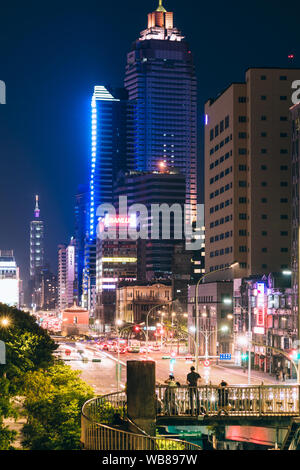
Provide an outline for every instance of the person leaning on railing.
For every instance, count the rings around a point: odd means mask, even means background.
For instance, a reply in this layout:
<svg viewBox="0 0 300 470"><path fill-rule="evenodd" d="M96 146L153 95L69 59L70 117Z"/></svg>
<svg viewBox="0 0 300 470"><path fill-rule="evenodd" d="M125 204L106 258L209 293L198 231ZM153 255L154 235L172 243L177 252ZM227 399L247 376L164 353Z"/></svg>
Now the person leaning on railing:
<svg viewBox="0 0 300 470"><path fill-rule="evenodd" d="M222 380L218 388L218 413L219 415L222 411L226 414L228 414L229 398L229 393L227 388L225 388L229 385L224 381L226 380Z"/></svg>
<svg viewBox="0 0 300 470"><path fill-rule="evenodd" d="M197 410L197 415L199 415L200 407L199 398L199 394L197 386L198 386L198 382L201 378L200 373L199 375L196 371L195 373L195 367L192 366L190 369L191 371L187 376L187 382L189 389L189 397L191 412L193 416ZM194 408L194 396L196 400L196 410Z"/></svg>
<svg viewBox="0 0 300 470"><path fill-rule="evenodd" d="M169 415L173 415L176 414L176 390L178 386L173 375L169 375L169 377L165 382L166 385L167 383L167 389L166 387L164 398L165 406L166 410Z"/></svg>

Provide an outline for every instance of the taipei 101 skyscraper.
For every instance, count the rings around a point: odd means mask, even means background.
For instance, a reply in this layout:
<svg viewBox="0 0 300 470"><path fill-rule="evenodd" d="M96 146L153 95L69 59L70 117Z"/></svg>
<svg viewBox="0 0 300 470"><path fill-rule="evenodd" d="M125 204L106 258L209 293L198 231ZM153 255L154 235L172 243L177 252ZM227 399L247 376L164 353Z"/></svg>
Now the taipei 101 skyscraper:
<svg viewBox="0 0 300 470"><path fill-rule="evenodd" d="M44 266L44 222L40 219L39 196L37 195L35 199L36 202L34 212L34 219L30 223L30 280L31 300L31 304L35 307L40 306L41 276L41 271Z"/></svg>
<svg viewBox="0 0 300 470"><path fill-rule="evenodd" d="M189 220L193 220L196 212L197 196L197 85L193 57L186 39L178 29L174 26L173 13L166 10L160 0L157 10L148 14L148 27L140 33L140 37L133 43L131 51L127 55L127 61L125 79L125 84L133 110L132 134L128 151L128 162L135 171L156 171L162 168L170 169L175 168L185 175L186 181L186 203L190 205Z"/></svg>

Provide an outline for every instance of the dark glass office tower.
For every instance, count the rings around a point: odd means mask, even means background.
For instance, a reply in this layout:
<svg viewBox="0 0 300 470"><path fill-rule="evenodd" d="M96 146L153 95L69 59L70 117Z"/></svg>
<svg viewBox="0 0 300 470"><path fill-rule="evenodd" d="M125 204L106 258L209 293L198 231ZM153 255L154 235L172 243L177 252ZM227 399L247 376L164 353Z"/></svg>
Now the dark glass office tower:
<svg viewBox="0 0 300 470"><path fill-rule="evenodd" d="M184 248L184 237L176 238L176 233L183 233L183 208L185 200L185 176L173 169L153 172L137 172L131 171L124 174L120 173L114 189L116 204L118 196L127 196L127 200L128 208L134 204L142 204L147 208L148 214L145 220L142 217L142 225L147 227L147 240L143 239L139 239L137 243L137 256L138 260L137 275L139 281L147 281L167 279L172 279L172 266L175 250L175 246ZM161 211L159 215L160 227L156 238L151 236L153 227L154 214L151 205L159 206ZM170 239L164 238L162 226L167 220L170 220ZM175 220L176 206L179 211L179 217Z"/></svg>
<svg viewBox="0 0 300 470"><path fill-rule="evenodd" d="M178 29L173 26L173 12L167 12L160 1L158 9L148 15L148 28L141 32L139 39L134 42L131 50L127 56L127 62L125 80L125 87L128 92L129 100L133 105L132 115L133 121L129 136L128 159L133 169L139 171L155 171L159 168L177 168L186 178L186 202L190 204L192 208L190 212L191 219L195 215L197 199L197 88L194 63L192 54L184 37Z"/></svg>
<svg viewBox="0 0 300 470"><path fill-rule="evenodd" d="M81 305L82 294L83 290L83 280L84 260L85 242L87 234L88 221L89 195L89 189L88 185L80 185L77 191L75 205L75 232L76 248L75 252L76 260L76 287L78 295L78 303Z"/></svg>

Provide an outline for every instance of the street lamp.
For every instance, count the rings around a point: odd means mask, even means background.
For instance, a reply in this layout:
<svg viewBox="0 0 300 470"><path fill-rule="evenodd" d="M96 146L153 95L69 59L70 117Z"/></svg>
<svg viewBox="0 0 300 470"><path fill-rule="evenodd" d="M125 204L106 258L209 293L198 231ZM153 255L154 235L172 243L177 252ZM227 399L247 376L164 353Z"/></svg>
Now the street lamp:
<svg viewBox="0 0 300 470"><path fill-rule="evenodd" d="M152 307L149 311L146 316L146 359L148 359L148 352L149 334L149 316L152 312L153 311L158 308L164 308L165 306L165 304L161 304L163 305L156 305ZM168 305L173 303L173 299L166 304ZM157 313L161 313L160 311ZM163 313L162 316L164 315Z"/></svg>
<svg viewBox="0 0 300 470"><path fill-rule="evenodd" d="M1 326L5 328L9 327L9 326L11 322L9 318L5 317L1 318L0 322Z"/></svg>
<svg viewBox="0 0 300 470"><path fill-rule="evenodd" d="M117 392L119 392L120 373L120 327L122 326L123 322L121 319L117 319L116 322L117 340L117 381Z"/></svg>
<svg viewBox="0 0 300 470"><path fill-rule="evenodd" d="M204 278L212 274L223 271L233 268L239 264L238 262L235 262L230 265L226 267L207 273L202 276L201 276L196 285L195 290L195 305L196 327L196 349L195 353L196 357L196 370L198 373L199 367L199 342L200 338L199 333L200 333L199 326L199 322L198 301L198 295L199 287L200 283L204 280Z"/></svg>

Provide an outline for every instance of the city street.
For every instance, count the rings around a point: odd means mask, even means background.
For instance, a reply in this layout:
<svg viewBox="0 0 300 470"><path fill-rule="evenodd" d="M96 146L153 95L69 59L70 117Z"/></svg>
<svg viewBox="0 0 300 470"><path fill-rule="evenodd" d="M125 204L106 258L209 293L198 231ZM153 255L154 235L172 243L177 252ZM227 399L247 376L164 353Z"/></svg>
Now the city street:
<svg viewBox="0 0 300 470"><path fill-rule="evenodd" d="M61 343L61 351L64 347L72 351L69 357L64 354L60 355L73 369L82 371L81 378L94 388L96 394L100 395L114 392L117 388L116 374L117 354L100 351L94 346L81 343L79 348L70 343ZM248 381L247 371L245 372L241 369L227 363L226 365L215 364L205 368L201 362L199 369L201 377L200 384L211 383L217 385L224 379L230 385L242 384L247 385ZM162 359L164 353L160 352L149 353L148 359L156 361L156 377L157 383L163 384L168 377L170 372L170 359ZM195 364L180 358L176 358L173 369L175 379L182 385L186 385L186 376L189 372L191 366ZM120 389L124 389L126 381L126 362L132 360L146 360L146 354L125 353L120 355L120 363L122 366ZM252 385L267 384L274 384L279 383L275 378L260 372L252 371L251 378ZM89 360L89 362L83 362L80 354L76 353L78 348L84 351L83 356ZM92 362L92 359L101 359L101 362Z"/></svg>

